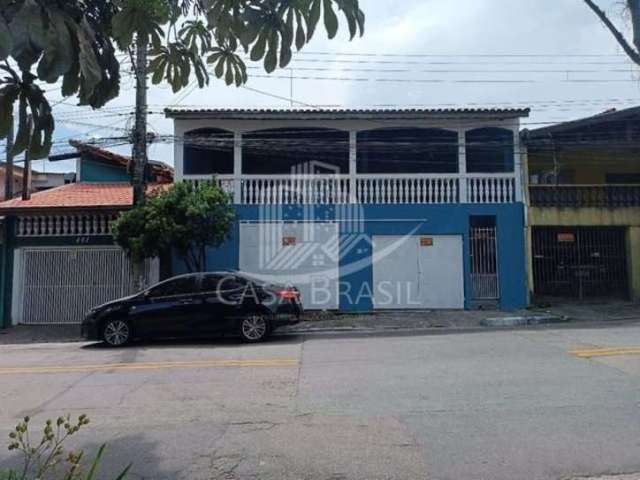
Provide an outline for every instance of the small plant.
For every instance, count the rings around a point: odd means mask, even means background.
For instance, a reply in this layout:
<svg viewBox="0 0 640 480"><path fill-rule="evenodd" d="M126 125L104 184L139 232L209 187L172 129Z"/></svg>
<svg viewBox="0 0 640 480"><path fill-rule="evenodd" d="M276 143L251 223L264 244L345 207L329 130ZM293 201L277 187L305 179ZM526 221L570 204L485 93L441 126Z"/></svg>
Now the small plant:
<svg viewBox="0 0 640 480"><path fill-rule="evenodd" d="M99 449L85 475L82 470L81 462L84 455L84 451L66 451L64 447L65 441L90 422L85 414L79 416L76 422L72 421L69 415L65 417L59 417L54 421L50 419L46 421L40 440L35 443L31 440L29 431L30 417L26 417L16 425L15 429L9 433L9 450L22 453L23 465L21 470L0 471L0 480L42 480L46 479L77 480L93 480L105 448L104 443ZM122 480L126 477L131 465L128 465L114 480Z"/></svg>

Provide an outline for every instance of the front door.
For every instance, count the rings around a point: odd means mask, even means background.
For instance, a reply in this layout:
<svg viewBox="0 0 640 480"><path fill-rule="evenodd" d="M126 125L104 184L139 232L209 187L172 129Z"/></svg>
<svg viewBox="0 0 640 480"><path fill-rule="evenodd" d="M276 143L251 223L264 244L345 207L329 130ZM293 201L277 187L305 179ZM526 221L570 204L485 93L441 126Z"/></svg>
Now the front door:
<svg viewBox="0 0 640 480"><path fill-rule="evenodd" d="M374 236L373 277L373 290L374 309L463 309L464 305L463 243L461 236L426 236Z"/></svg>

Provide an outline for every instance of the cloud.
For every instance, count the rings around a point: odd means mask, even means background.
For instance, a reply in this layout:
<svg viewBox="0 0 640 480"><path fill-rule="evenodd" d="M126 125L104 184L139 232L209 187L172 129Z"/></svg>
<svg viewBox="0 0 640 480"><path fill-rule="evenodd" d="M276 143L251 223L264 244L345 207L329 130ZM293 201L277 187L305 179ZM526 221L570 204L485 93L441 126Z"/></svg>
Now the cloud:
<svg viewBox="0 0 640 480"><path fill-rule="evenodd" d="M336 39L329 41L320 29L314 41L294 57L291 67L294 77L292 98L310 105L334 105L350 107L378 104L403 106L414 105L500 105L528 104L534 109L528 126L585 116L610 108L640 104L640 93L637 80L639 69L623 56L616 42L581 0L361 0L367 18L366 35L349 43L344 26ZM173 95L170 89L154 87L150 90L150 130L170 134L173 129L171 122L159 114L166 105L234 107L289 107L289 102L274 97L290 98L290 70L277 72L269 78L260 78L264 73L257 64L251 64L249 86L265 93L227 86L213 78L210 86ZM625 27L619 2L601 0L601 4L618 24ZM118 100L107 106L133 106L134 96L129 82ZM154 145L150 153L154 158L171 162L172 147ZM89 114L85 121L96 123L118 122L118 117L101 117L99 112L93 120ZM62 106L55 111L68 112L75 108ZM103 135L115 136L119 132L104 130ZM312 79L312 77L342 78L347 80ZM600 57L578 57L592 54L607 55ZM121 118L118 126L124 126L126 118ZM536 54L554 55L549 57L530 56ZM507 58L488 55L513 55ZM79 134L90 130L79 128Z"/></svg>

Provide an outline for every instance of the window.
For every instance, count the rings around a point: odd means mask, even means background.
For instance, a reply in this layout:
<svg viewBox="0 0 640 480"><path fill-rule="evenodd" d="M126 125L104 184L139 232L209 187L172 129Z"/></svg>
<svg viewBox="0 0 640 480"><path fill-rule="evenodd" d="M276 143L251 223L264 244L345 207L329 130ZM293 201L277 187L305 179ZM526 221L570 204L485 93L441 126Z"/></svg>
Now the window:
<svg viewBox="0 0 640 480"><path fill-rule="evenodd" d="M204 276L201 290L204 292L212 292L236 290L244 287L244 284L239 281L234 275L209 274Z"/></svg>
<svg viewBox="0 0 640 480"><path fill-rule="evenodd" d="M196 276L187 276L185 277L181 277L164 282L151 289L149 292L149 297L154 298L158 298L171 296L191 294L195 292L196 288Z"/></svg>
<svg viewBox="0 0 640 480"><path fill-rule="evenodd" d="M481 128L466 132L466 148L467 170L470 173L506 173L514 171L514 133L510 130L499 128Z"/></svg>
<svg viewBox="0 0 640 480"><path fill-rule="evenodd" d="M457 132L440 129L400 128L386 128L359 132L357 138L357 149L358 173L458 173L458 136Z"/></svg>
<svg viewBox="0 0 640 480"><path fill-rule="evenodd" d="M349 133L330 129L308 128L288 128L286 129L274 129L257 131L243 135L243 173L260 175L265 174L288 174L292 173L309 174L348 174L349 154Z"/></svg>
<svg viewBox="0 0 640 480"><path fill-rule="evenodd" d="M188 175L225 174L233 174L234 170L234 134L228 131L219 129L200 129L189 132L185 135L184 146L184 156L183 160L184 174Z"/></svg>

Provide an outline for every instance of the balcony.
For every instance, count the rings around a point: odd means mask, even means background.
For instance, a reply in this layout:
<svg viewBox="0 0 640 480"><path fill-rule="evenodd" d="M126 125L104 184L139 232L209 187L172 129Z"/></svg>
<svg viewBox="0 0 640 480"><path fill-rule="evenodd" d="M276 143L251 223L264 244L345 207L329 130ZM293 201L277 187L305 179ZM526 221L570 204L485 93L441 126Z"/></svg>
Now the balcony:
<svg viewBox="0 0 640 480"><path fill-rule="evenodd" d="M319 205L346 204L455 204L462 203L487 204L510 203L520 201L515 173L506 174L399 174L381 175L377 174L287 175L219 175L214 179L219 185L232 195L236 204L253 205L312 204ZM187 175L183 179L194 182L211 181L213 179L201 176Z"/></svg>
<svg viewBox="0 0 640 480"><path fill-rule="evenodd" d="M607 185L537 185L529 187L531 207L561 207L584 208L588 207L603 208L640 207L640 185Z"/></svg>

